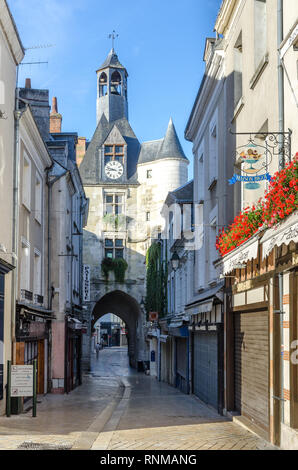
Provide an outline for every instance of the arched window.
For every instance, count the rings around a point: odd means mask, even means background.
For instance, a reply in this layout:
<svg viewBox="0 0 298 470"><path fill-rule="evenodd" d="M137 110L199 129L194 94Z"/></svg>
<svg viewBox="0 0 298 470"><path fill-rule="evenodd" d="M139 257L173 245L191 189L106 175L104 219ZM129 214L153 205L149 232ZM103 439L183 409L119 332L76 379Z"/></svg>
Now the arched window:
<svg viewBox="0 0 298 470"><path fill-rule="evenodd" d="M107 76L105 72L104 72L100 75L99 82L99 95L101 96L105 96L107 93Z"/></svg>
<svg viewBox="0 0 298 470"><path fill-rule="evenodd" d="M122 82L120 73L118 71L114 71L111 77L111 93L114 94L121 95L122 93Z"/></svg>

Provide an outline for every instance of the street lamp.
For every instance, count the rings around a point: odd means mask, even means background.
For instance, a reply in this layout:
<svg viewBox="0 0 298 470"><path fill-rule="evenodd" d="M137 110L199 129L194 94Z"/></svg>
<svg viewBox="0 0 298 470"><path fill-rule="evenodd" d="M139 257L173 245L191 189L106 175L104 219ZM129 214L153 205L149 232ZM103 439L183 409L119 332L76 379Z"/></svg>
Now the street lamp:
<svg viewBox="0 0 298 470"><path fill-rule="evenodd" d="M179 266L180 260L179 256L176 251L175 251L172 256L171 259L172 268L175 272L177 270Z"/></svg>

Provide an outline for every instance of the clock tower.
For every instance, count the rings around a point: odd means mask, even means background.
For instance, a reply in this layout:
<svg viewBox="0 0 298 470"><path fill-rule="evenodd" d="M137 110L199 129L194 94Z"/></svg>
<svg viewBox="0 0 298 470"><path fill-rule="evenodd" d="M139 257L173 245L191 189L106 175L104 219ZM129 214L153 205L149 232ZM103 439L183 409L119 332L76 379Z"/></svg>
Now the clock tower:
<svg viewBox="0 0 298 470"><path fill-rule="evenodd" d="M161 139L140 143L128 121L127 81L128 75L126 69L120 62L113 47L106 59L96 73L97 77L97 126L92 138L87 144L85 156L80 160L80 173L89 203L88 223L84 230L83 241L83 254L84 264L90 275L90 298L85 300L84 310L88 324L88 335L83 335L83 360L86 365L90 358L90 344L89 340L92 336L92 329L105 313L116 315L126 323L130 364L136 367L139 362L147 361L149 352L145 337L146 315L144 309L144 300L146 296L146 253L162 222L160 212L168 193L186 183L188 161L181 146L172 119L165 134Z"/></svg>
<svg viewBox="0 0 298 470"><path fill-rule="evenodd" d="M124 117L128 120L127 88L127 79L128 75L126 69L119 61L118 57L113 48L112 48L105 61L97 71L97 124L104 113L109 123Z"/></svg>

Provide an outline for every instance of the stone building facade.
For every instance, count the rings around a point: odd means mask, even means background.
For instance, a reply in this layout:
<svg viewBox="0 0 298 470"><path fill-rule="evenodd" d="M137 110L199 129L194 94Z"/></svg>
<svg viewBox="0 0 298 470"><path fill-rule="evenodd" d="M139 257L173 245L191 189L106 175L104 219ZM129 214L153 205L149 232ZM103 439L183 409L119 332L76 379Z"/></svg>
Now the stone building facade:
<svg viewBox="0 0 298 470"><path fill-rule="evenodd" d="M16 278L16 234L14 237L16 225L17 202L14 203L14 179L17 175L16 155L14 150L15 140L15 119L14 115L15 103L15 94L17 71L17 67L24 57L24 49L16 27L5 0L0 0L0 7L0 211L3 222L0 226L0 416L5 412L6 398L5 390L7 379L7 361L12 359L12 332L14 328L14 282Z"/></svg>
<svg viewBox="0 0 298 470"><path fill-rule="evenodd" d="M186 183L188 161L182 149L171 119L164 139L141 144L134 133L128 121L127 72L112 48L104 63L97 72L97 128L90 143L86 143L86 152L83 159L81 155L85 142L81 138L80 145L80 171L87 197L90 201L88 224L84 231L84 266L91 274L85 285L85 314L89 324L88 335L85 335L85 343L83 352L84 364L88 368L90 360L90 337L93 326L100 317L107 313L116 314L125 322L128 330L128 342L130 361L133 366L147 359L144 332L146 317L143 309L145 294L146 253L151 242L151 238L162 225L160 212L167 193ZM124 282L112 271L105 277L102 271L102 261L107 259L114 260L124 259L127 263Z"/></svg>

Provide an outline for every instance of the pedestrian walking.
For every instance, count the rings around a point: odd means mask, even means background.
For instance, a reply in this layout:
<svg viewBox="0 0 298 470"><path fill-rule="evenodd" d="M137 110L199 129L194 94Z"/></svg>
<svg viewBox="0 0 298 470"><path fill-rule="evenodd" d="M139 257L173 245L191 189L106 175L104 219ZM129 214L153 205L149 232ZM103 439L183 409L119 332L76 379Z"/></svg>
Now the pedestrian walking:
<svg viewBox="0 0 298 470"><path fill-rule="evenodd" d="M98 342L96 345L96 357L98 360L100 348L100 344Z"/></svg>

